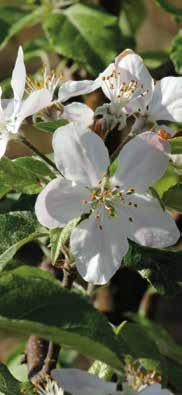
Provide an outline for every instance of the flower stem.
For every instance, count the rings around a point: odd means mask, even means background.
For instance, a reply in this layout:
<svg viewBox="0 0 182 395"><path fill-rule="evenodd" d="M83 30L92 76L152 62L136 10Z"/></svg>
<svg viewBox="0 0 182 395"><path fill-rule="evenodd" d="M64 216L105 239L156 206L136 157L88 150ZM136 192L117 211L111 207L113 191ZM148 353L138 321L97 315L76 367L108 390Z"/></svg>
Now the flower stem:
<svg viewBox="0 0 182 395"><path fill-rule="evenodd" d="M47 162L49 166L50 166L55 170L60 173L61 176L63 176L63 175L57 168L54 162L45 155L38 150L31 142L24 137L22 137L21 140L25 146L26 146L30 149L46 162Z"/></svg>

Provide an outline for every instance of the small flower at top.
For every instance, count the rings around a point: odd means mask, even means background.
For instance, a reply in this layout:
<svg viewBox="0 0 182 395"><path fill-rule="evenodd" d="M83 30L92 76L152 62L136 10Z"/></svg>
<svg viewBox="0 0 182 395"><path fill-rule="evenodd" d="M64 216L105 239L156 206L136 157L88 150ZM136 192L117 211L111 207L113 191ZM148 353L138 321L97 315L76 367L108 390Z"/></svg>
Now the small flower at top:
<svg viewBox="0 0 182 395"><path fill-rule="evenodd" d="M48 89L52 96L52 100L50 104L47 108L42 110L38 115L45 121L56 120L61 118L69 122L81 122L86 126L90 126L93 122L94 116L94 112L86 104L78 102L73 102L66 105L62 104L67 100L60 96L60 92L63 78L63 74L57 74L54 72L48 73L47 69L45 68L43 73L38 80L34 80L27 76L27 89L29 93L35 91L41 87ZM58 88L58 97L55 97L57 88ZM69 84L69 80L68 82L62 84L64 85Z"/></svg>
<svg viewBox="0 0 182 395"><path fill-rule="evenodd" d="M51 95L48 89L43 88L31 93L25 100L23 100L24 90L25 92L26 72L24 62L24 58L23 51L21 47L19 47L18 53L11 80L11 86L13 90L14 95L14 99L1 99L2 94L2 90L0 88L0 100L1 98L0 107L0 158L5 154L7 145L9 140L19 138L19 130L22 123L26 118L41 110L49 105L51 101Z"/></svg>
<svg viewBox="0 0 182 395"><path fill-rule="evenodd" d="M118 158L118 167L114 175L110 176L107 170L110 165L109 155L102 139L88 129L82 128L76 124L70 124L57 129L53 137L53 146L57 168L62 172L65 178L57 178L49 183L38 197L35 208L36 214L40 223L49 228L64 227L68 222L84 213L90 214L72 232L70 240L71 251L74 256L78 271L85 280L97 284L106 284L120 267L122 259L129 249L128 238L142 245L161 248L175 244L179 237L179 232L175 223L168 213L163 210L159 202L148 193L148 188L163 175L168 164L169 143L158 135L150 132L146 132L135 137L123 147Z"/></svg>

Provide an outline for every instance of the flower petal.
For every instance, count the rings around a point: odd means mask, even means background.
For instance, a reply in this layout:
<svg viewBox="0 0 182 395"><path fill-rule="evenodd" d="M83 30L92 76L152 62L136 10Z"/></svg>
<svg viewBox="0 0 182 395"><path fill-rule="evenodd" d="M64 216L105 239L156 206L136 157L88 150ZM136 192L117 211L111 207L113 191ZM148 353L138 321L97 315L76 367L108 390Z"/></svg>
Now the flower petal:
<svg viewBox="0 0 182 395"><path fill-rule="evenodd" d="M8 142L9 141L8 134L1 134L0 137L0 157L1 159L4 155L5 154Z"/></svg>
<svg viewBox="0 0 182 395"><path fill-rule="evenodd" d="M149 90L149 91L145 97L145 102L147 103L150 99L152 95L153 87L153 80L149 72L144 64L143 59L133 51L131 49L127 49L118 56L115 61L116 69L120 74L120 78L121 82L129 83L132 79L133 80L137 81L137 86L143 86L142 90Z"/></svg>
<svg viewBox="0 0 182 395"><path fill-rule="evenodd" d="M77 217L82 214L85 210L85 206L81 203L88 198L88 191L81 185L77 184L73 185L72 182L65 180L61 178L57 178L49 183L38 196L35 207L35 211L38 219L41 224L49 228L63 227L71 220Z"/></svg>
<svg viewBox="0 0 182 395"><path fill-rule="evenodd" d="M21 101L23 96L25 87L26 79L26 71L24 63L24 56L23 51L21 46L20 45L18 52L18 53L16 61L12 75L11 84L14 94L14 96L15 100L20 101Z"/></svg>
<svg viewBox="0 0 182 395"><path fill-rule="evenodd" d="M32 115L49 106L51 102L52 98L52 94L50 93L48 89L41 89L31 93L28 97L23 103L20 110L17 120L17 125L16 129L18 129L20 125L23 121L26 118Z"/></svg>
<svg viewBox="0 0 182 395"><path fill-rule="evenodd" d="M125 228L129 238L134 241L144 246L148 246L152 247L161 248L167 247L175 244L178 240L180 236L180 233L173 219L167 212L162 209L158 200L147 194L143 195L134 194L132 195L125 196L125 203L123 208L125 217L126 218L122 220L125 222Z"/></svg>
<svg viewBox="0 0 182 395"><path fill-rule="evenodd" d="M88 219L81 222L72 232L70 242L71 250L75 258L76 265L79 272L85 281L91 282L95 284L104 284L108 282L114 274L120 268L122 257L128 252L128 242L121 228L121 221L117 218L109 217L107 213L103 210L100 214L100 218L98 220L93 213Z"/></svg>
<svg viewBox="0 0 182 395"><path fill-rule="evenodd" d="M62 84L59 90L58 95L58 99L62 102L64 102L73 97L82 95L87 94L92 92L100 87L100 80L96 79L95 81L91 80L73 81L68 81Z"/></svg>
<svg viewBox="0 0 182 395"><path fill-rule="evenodd" d="M62 386L65 391L75 395L104 395L113 394L116 388L116 384L107 382L97 376L90 374L89 373L79 369L67 369L61 368L63 369L56 369L51 372L52 378L57 381L58 385Z"/></svg>
<svg viewBox="0 0 182 395"><path fill-rule="evenodd" d="M172 392L167 389L163 389L160 384L156 383L155 384L147 385L146 388L139 392L143 395L173 395Z"/></svg>
<svg viewBox="0 0 182 395"><path fill-rule="evenodd" d="M182 77L166 77L159 81L156 85L154 91L153 97L151 103L149 107L149 111L151 113L155 120L165 120L178 122L182 122Z"/></svg>
<svg viewBox="0 0 182 395"><path fill-rule="evenodd" d="M62 118L66 119L70 122L76 122L81 121L83 125L88 126L92 124L93 123L94 113L92 109L85 104L77 102L74 102L70 104L64 106L64 111L62 115Z"/></svg>
<svg viewBox="0 0 182 395"><path fill-rule="evenodd" d="M101 177L106 170L109 164L109 159L108 152L101 138L89 129L85 128L84 125L80 125L80 123L70 123L70 124L57 129L53 137L53 147L55 154L55 161L58 168L63 173L65 177L73 181L79 181L88 186L96 186Z"/></svg>
<svg viewBox="0 0 182 395"><path fill-rule="evenodd" d="M124 146L119 155L120 164L116 173L116 178L118 178L123 185L124 188L136 188L137 191L144 191L164 174L169 160L170 146L168 142L155 133L151 132L146 132L137 136L131 140Z"/></svg>

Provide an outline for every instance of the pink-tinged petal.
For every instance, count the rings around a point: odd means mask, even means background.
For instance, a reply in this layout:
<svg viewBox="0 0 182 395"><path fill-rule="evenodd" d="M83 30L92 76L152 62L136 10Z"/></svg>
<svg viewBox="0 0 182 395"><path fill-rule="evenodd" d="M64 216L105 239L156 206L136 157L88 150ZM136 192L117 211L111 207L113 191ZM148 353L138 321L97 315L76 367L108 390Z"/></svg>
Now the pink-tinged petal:
<svg viewBox="0 0 182 395"><path fill-rule="evenodd" d="M116 59L115 63L117 72L121 73L120 74L120 81L123 82L127 83L132 80L138 81L137 82L137 86L138 88L142 86L142 91L146 91L146 90L150 91L146 94L145 99L146 104L150 99L152 95L153 89L153 80L149 72L144 64L143 59L133 51L131 49L127 49L119 55Z"/></svg>
<svg viewBox="0 0 182 395"><path fill-rule="evenodd" d="M134 194L132 195L125 196L125 202L123 208L123 214L125 218L123 216L123 224L127 233L127 237L132 240L144 246L147 246L159 248L163 248L174 245L178 240L180 236L180 233L175 223L175 222L169 214L161 208L161 206L158 200L147 194L143 195Z"/></svg>
<svg viewBox="0 0 182 395"><path fill-rule="evenodd" d="M14 96L15 100L20 101L21 101L23 96L25 87L26 79L26 71L24 63L24 59L23 50L21 46L20 45L18 52L18 53L16 61L12 75L11 84L14 94Z"/></svg>
<svg viewBox="0 0 182 395"><path fill-rule="evenodd" d="M86 127L92 124L93 122L94 117L94 113L92 109L85 104L77 102L74 102L70 104L64 106L64 111L62 115L62 117L70 122L80 122L80 120L85 127Z"/></svg>
<svg viewBox="0 0 182 395"><path fill-rule="evenodd" d="M52 370L51 375L54 380L66 391L74 395L107 395L115 393L116 388L116 384L107 382L97 376L91 374L85 371L78 369L67 369L61 368L63 369L58 369ZM120 394L118 391L118 395Z"/></svg>
<svg viewBox="0 0 182 395"><path fill-rule="evenodd" d="M165 77L155 85L153 97L151 103L149 107L149 111L155 120L165 120L178 122L182 122L182 77Z"/></svg>
<svg viewBox="0 0 182 395"><path fill-rule="evenodd" d="M178 132L169 127L163 124L162 125L158 125L155 127L155 131L159 134L160 134L161 137L164 136L164 138L169 139L173 137Z"/></svg>
<svg viewBox="0 0 182 395"><path fill-rule="evenodd" d="M90 93L94 91L100 87L100 80L98 79L94 80L90 80L74 81L68 81L62 84L59 90L58 97L61 102L64 102L73 97L74 97Z"/></svg>
<svg viewBox="0 0 182 395"><path fill-rule="evenodd" d="M81 185L70 182L61 178L57 178L49 183L38 196L35 207L35 212L38 219L41 224L48 228L64 227L69 221L80 216L84 212L86 207L83 203L84 200L88 198L89 195L87 190Z"/></svg>
<svg viewBox="0 0 182 395"><path fill-rule="evenodd" d="M131 140L124 146L119 155L120 164L117 171L116 176L121 183L125 189L134 188L138 191L144 191L156 181L163 175L167 167L169 159L170 147L169 143L163 139L157 134L153 132L146 132L137 136Z"/></svg>
<svg viewBox="0 0 182 395"><path fill-rule="evenodd" d="M101 138L90 130L77 123L70 124L57 129L53 137L53 147L55 155L55 161L58 168L64 175L68 179L81 182L87 186L96 186L98 182L105 172L109 164L109 157L108 152Z"/></svg>
<svg viewBox="0 0 182 395"><path fill-rule="evenodd" d="M23 120L28 117L31 116L36 113L49 106L52 100L52 95L49 91L48 89L41 89L31 93L28 97L22 104L18 117L17 121L18 127L19 127Z"/></svg>
<svg viewBox="0 0 182 395"><path fill-rule="evenodd" d="M0 158L2 158L5 154L8 142L9 141L8 134L1 134L0 137Z"/></svg>
<svg viewBox="0 0 182 395"><path fill-rule="evenodd" d="M81 222L72 232L70 242L71 250L75 259L77 269L84 280L96 284L106 284L120 267L122 258L128 252L128 242L123 229L121 229L122 221L117 217L109 217L104 208L100 213L100 217L98 220L93 213L88 219Z"/></svg>

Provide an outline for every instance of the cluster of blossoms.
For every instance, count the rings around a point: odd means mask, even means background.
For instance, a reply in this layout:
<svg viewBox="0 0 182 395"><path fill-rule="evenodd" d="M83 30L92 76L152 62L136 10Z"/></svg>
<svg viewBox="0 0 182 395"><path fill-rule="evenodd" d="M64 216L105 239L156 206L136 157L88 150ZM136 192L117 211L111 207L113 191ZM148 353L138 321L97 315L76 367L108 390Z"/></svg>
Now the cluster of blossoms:
<svg viewBox="0 0 182 395"><path fill-rule="evenodd" d="M97 376L91 374L87 372L77 369L61 369L56 369L51 372L52 380L48 378L46 385L38 389L38 395L64 395L64 390L72 395L138 395L139 393L142 395L173 395L170 391L162 388L160 384L154 381L152 384L148 384L142 385L136 389L131 383L129 385L127 382L122 385L122 390L117 390L117 383L107 382ZM136 377L133 376L133 380L136 381Z"/></svg>
<svg viewBox="0 0 182 395"><path fill-rule="evenodd" d="M168 126L158 124L159 121L182 121L182 77L167 77L157 82L152 79L141 58L131 50L126 50L93 81L68 81L60 84L60 76L44 74L41 82L36 83L27 78L27 86L28 98L23 99L26 82L26 74L22 50L20 47L12 76L11 84L15 98L8 100L2 99L0 109L0 127L1 135L0 156L4 155L8 140L22 137L21 124L26 118L37 113L44 119L65 119L68 123L55 131L52 142L57 169L62 175L51 181L43 190L38 197L35 208L36 214L40 223L48 228L63 228L70 220L81 216L80 222L72 232L70 239L70 250L74 258L78 271L85 280L97 284L106 284L120 266L122 259L127 253L129 246L128 239L145 246L162 248L174 245L179 237L179 232L173 219L161 206L160 201L150 193L150 187L165 173L170 157L170 146L167 139L174 134ZM112 166L104 140L93 131L94 117L98 117L106 136L114 127L123 132L129 141L123 146L119 153L114 174L110 170ZM95 113L85 104L77 102L62 104L71 98L92 92L101 88L109 101L97 109ZM131 128L126 127L128 119L133 119ZM60 85L56 99L54 90Z"/></svg>

